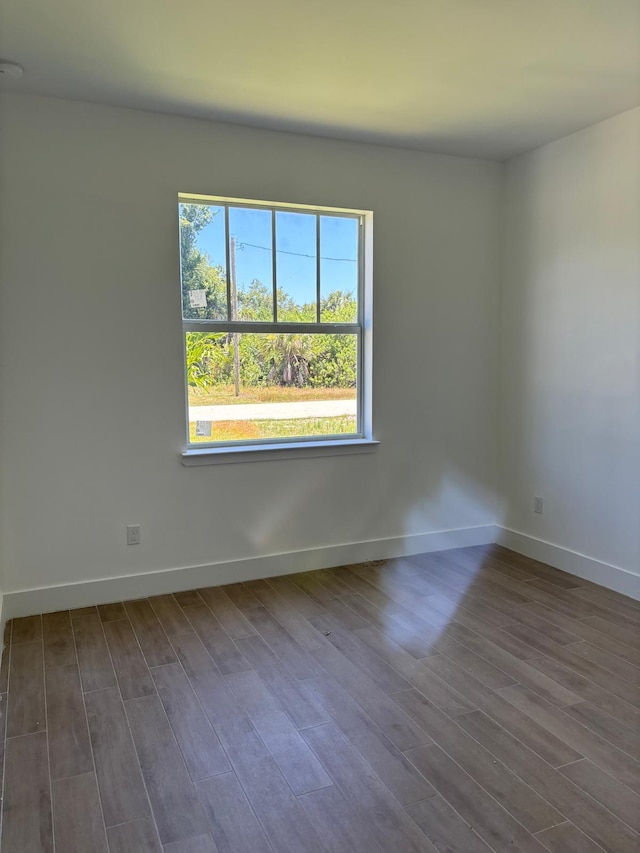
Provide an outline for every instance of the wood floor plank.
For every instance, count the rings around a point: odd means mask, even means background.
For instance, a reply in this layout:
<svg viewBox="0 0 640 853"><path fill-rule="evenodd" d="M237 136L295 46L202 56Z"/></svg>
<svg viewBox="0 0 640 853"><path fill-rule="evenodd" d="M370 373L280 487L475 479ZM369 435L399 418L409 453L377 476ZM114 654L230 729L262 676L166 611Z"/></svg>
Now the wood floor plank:
<svg viewBox="0 0 640 853"><path fill-rule="evenodd" d="M143 819L108 828L107 833L109 848L109 853L163 853L154 824L150 819Z"/></svg>
<svg viewBox="0 0 640 853"><path fill-rule="evenodd" d="M614 695L635 706L640 708L640 682L632 683L624 680L618 675L598 665L585 656L574 650L575 646L558 646L554 652L548 652L547 656L567 666L600 686Z"/></svg>
<svg viewBox="0 0 640 853"><path fill-rule="evenodd" d="M69 611L72 622L77 618L83 616L94 616L98 614L97 606L93 605L90 606L75 608Z"/></svg>
<svg viewBox="0 0 640 853"><path fill-rule="evenodd" d="M296 726L300 728L316 725L326 722L327 718L310 699L299 682L288 674L280 660L260 637L256 636L235 641L238 646L252 666L256 670L289 715Z"/></svg>
<svg viewBox="0 0 640 853"><path fill-rule="evenodd" d="M354 593L344 598L345 603L370 622L370 628L374 628L399 646L416 659L420 659L435 653L434 648L439 633L436 629L432 629L426 634L417 634L410 630L399 620L377 607L366 598L358 593ZM356 632L368 630L364 629L355 629Z"/></svg>
<svg viewBox="0 0 640 853"><path fill-rule="evenodd" d="M443 628L448 623L448 619L424 603L424 598L399 587L390 576L385 577L383 569L354 566L348 570L349 578L354 576L374 588L374 592L362 592L371 600L400 622L412 632L431 641L434 645L439 642Z"/></svg>
<svg viewBox="0 0 640 853"><path fill-rule="evenodd" d="M102 622L108 622L128 618L122 602L116 602L98 606L98 613Z"/></svg>
<svg viewBox="0 0 640 853"><path fill-rule="evenodd" d="M168 594L150 597L149 602L157 618L168 637L173 635L192 632L193 628L187 619L178 603L173 595Z"/></svg>
<svg viewBox="0 0 640 853"><path fill-rule="evenodd" d="M294 794L301 794L331 785L332 781L287 715L253 670L227 676L227 681L238 701L244 708L259 735L274 758L282 774L289 784Z"/></svg>
<svg viewBox="0 0 640 853"><path fill-rule="evenodd" d="M424 661L411 680L412 685L431 700L446 713L453 717L474 710L478 707L475 697L471 699L450 684L446 676L450 670L463 674L462 678L469 679L468 684L473 685L474 683L480 685L480 696L484 690L490 696L494 695L491 692L446 657L437 655ZM442 663L442 668L437 672L438 663Z"/></svg>
<svg viewBox="0 0 640 853"><path fill-rule="evenodd" d="M100 803L95 773L91 772L69 778L56 780L52 784L54 837L56 849L68 853L106 853L107 847L105 828Z"/></svg>
<svg viewBox="0 0 640 853"><path fill-rule="evenodd" d="M340 569L334 570L326 569L317 570L312 573L314 579L327 589L334 597L342 599L351 594L351 589L340 574Z"/></svg>
<svg viewBox="0 0 640 853"><path fill-rule="evenodd" d="M103 624L103 628L117 679L123 699L137 698L155 693L155 687L148 667L140 648L136 637L129 621L125 620L108 621Z"/></svg>
<svg viewBox="0 0 640 853"><path fill-rule="evenodd" d="M524 685L548 701L557 706L569 705L579 701L580 697L565 688L533 667L529 663L518 659L481 637L477 636L465 638L465 646L488 661L510 680L512 684L519 683ZM449 649L444 649L444 654L477 678L486 686L495 689L510 685L499 684L496 679L488 680L479 672L474 670L473 665L468 665L463 656L450 653Z"/></svg>
<svg viewBox="0 0 640 853"><path fill-rule="evenodd" d="M640 763L640 738L638 734L640 730L637 726L629 728L613 717L587 702L581 702L563 709L565 713L584 726L633 758Z"/></svg>
<svg viewBox="0 0 640 853"><path fill-rule="evenodd" d="M615 591L599 585L586 583L586 584L572 591L572 594L582 598L602 604L615 612L627 613L630 615L635 614L637 619L640 615L640 600L630 598Z"/></svg>
<svg viewBox="0 0 640 853"><path fill-rule="evenodd" d="M524 643L534 650L535 654L530 655L530 657L537 657L555 651L558 644L553 640L529 626L519 623L515 623L504 627L503 631Z"/></svg>
<svg viewBox="0 0 640 853"><path fill-rule="evenodd" d="M535 631L539 634L560 645L567 645L579 641L580 635L573 633L571 627L565 629L562 625L550 620L544 617L551 614L553 619L553 614L540 605L531 604L517 609L515 616L516 621L512 625L521 624ZM560 621L567 625L568 620L563 618ZM573 627L573 620L569 624Z"/></svg>
<svg viewBox="0 0 640 853"><path fill-rule="evenodd" d="M325 612L325 608L318 604L311 598L299 587L294 584L289 576L281 576L267 579L267 583L287 601L291 605L295 608L304 616L308 618Z"/></svg>
<svg viewBox="0 0 640 853"><path fill-rule="evenodd" d="M249 588L264 607L289 633L306 652L312 650L322 643L322 637L299 611L265 581L253 581L244 584Z"/></svg>
<svg viewBox="0 0 640 853"><path fill-rule="evenodd" d="M449 621L443 625L443 630L453 639L465 645L465 640L475 640L478 635L517 658L523 660L536 656L541 653L525 642L506 632L505 627L493 625L478 617L469 618L458 605L450 601L451 606L446 606L448 600L444 599L444 604L440 596L429 596L426 600L430 605Z"/></svg>
<svg viewBox="0 0 640 853"><path fill-rule="evenodd" d="M3 647L0 651L1 658L0 663L0 695L7 693L10 661L10 650L9 645L5 643ZM7 626L10 633L10 621Z"/></svg>
<svg viewBox="0 0 640 853"><path fill-rule="evenodd" d="M88 726L77 664L46 669L46 705L50 771L52 780L89 773L94 769ZM68 790L61 786L60 791Z"/></svg>
<svg viewBox="0 0 640 853"><path fill-rule="evenodd" d="M181 664L212 725L236 716L240 709L237 703L219 670L195 633L173 636L172 642Z"/></svg>
<svg viewBox="0 0 640 853"><path fill-rule="evenodd" d="M152 673L159 695L179 746L189 773L194 781L225 772L230 770L230 766L219 741L195 694L191 685L180 664L176 663L153 668Z"/></svg>
<svg viewBox="0 0 640 853"><path fill-rule="evenodd" d="M370 823L375 840L384 853L425 853L429 848L427 839L404 812L367 763L363 760L334 724L330 723L305 730L301 733L336 783L356 815L362 812Z"/></svg>
<svg viewBox="0 0 640 853"><path fill-rule="evenodd" d="M83 614L72 618L72 623L82 686L85 693L116 686L116 679L101 623L97 611L92 614Z"/></svg>
<svg viewBox="0 0 640 853"><path fill-rule="evenodd" d="M584 641L570 645L571 652L580 656L598 666L608 671L617 677L625 680L637 686L640 684L640 667L635 666L610 653Z"/></svg>
<svg viewBox="0 0 640 853"><path fill-rule="evenodd" d="M486 657L482 656L467 646L453 640L443 634L438 642L438 651L456 663L491 689L497 689L517 683L517 679L489 661L487 657L493 657L500 651L497 647L490 648L486 641L482 642L482 638L478 636L478 643ZM512 667L521 662L512 657L508 664Z"/></svg>
<svg viewBox="0 0 640 853"><path fill-rule="evenodd" d="M255 630L242 612L234 603L222 587L209 587L198 590L204 602L211 610L232 639L238 639L255 634Z"/></svg>
<svg viewBox="0 0 640 853"><path fill-rule="evenodd" d="M492 692L446 659L437 657L426 660L424 666L437 672L447 683L473 702L475 708L480 709L512 735L516 737L537 754L554 766L565 764L583 757L579 751L572 748L560 738L553 734L499 695ZM442 709L449 713L447 707Z"/></svg>
<svg viewBox="0 0 640 853"><path fill-rule="evenodd" d="M247 717L239 714L235 719L229 720L216 726L216 730L229 757L234 770L274 850L284 853L321 853L322 845L305 812L286 782L272 757Z"/></svg>
<svg viewBox="0 0 640 853"><path fill-rule="evenodd" d="M629 646L636 650L640 650L640 639L636 628L631 628L618 622L603 618L598 616L584 618L578 620L582 623L593 628L599 632L609 636L623 646Z"/></svg>
<svg viewBox="0 0 640 853"><path fill-rule="evenodd" d="M347 581L354 590L354 595L344 599L348 605L366 619L368 623L376 625L417 657L425 657L436 652L435 647L441 635L441 629L429 624L410 611L399 605L383 592L358 575L353 569L344 569Z"/></svg>
<svg viewBox="0 0 640 853"><path fill-rule="evenodd" d="M473 712L459 718L460 725L537 792L552 801L556 808L591 838L611 853L630 853L637 850L640 837L611 813L537 755L503 728L481 712Z"/></svg>
<svg viewBox="0 0 640 853"><path fill-rule="evenodd" d="M374 652L405 679L410 682L413 677L421 670L421 661L390 637L375 627L355 630L355 635L361 640Z"/></svg>
<svg viewBox="0 0 640 853"><path fill-rule="evenodd" d="M209 608L205 604L184 607L183 611L210 655L223 674L247 670L251 669L251 666L236 644L232 640Z"/></svg>
<svg viewBox="0 0 640 853"><path fill-rule="evenodd" d="M312 696L327 712L350 743L377 774L380 779L402 805L417 801L433 795L434 791L427 781L406 759L403 754L352 698L331 679L327 678L310 679L305 685ZM415 725L420 734L415 740L420 743L430 743L431 739Z"/></svg>
<svg viewBox="0 0 640 853"><path fill-rule="evenodd" d="M11 646L11 664L8 699L7 738L38 732L46 729L43 649L41 641Z"/></svg>
<svg viewBox="0 0 640 853"><path fill-rule="evenodd" d="M125 603L125 609L137 637L148 666L156 666L176 662L176 658L166 635L148 600L141 599Z"/></svg>
<svg viewBox="0 0 640 853"><path fill-rule="evenodd" d="M475 576L486 573L499 573L508 578L521 582L532 579L536 576L529 568L516 565L509 560L498 560L494 555L477 551L471 548L447 550L446 554L447 558L473 571Z"/></svg>
<svg viewBox="0 0 640 853"><path fill-rule="evenodd" d="M173 594L176 601L180 607L195 606L199 606L203 604L202 598L197 590L185 591L177 592Z"/></svg>
<svg viewBox="0 0 640 853"><path fill-rule="evenodd" d="M329 674L376 724L396 747L401 750L424 744L424 733L401 711L391 697L383 691L362 671L336 649L330 645L325 648L316 650L313 654L328 675Z"/></svg>
<svg viewBox="0 0 640 853"><path fill-rule="evenodd" d="M0 805L2 801L4 780L4 765L6 742L7 694L0 694ZM2 822L1 805L0 807L0 841L1 839L1 830Z"/></svg>
<svg viewBox="0 0 640 853"><path fill-rule="evenodd" d="M426 604L443 612L448 612L452 619L461 623L474 630L483 626L499 628L512 621L514 612L526 599L515 598L514 594L498 585L486 582L482 584L474 584L469 588L455 589L450 586L443 586L440 592L430 594L426 596Z"/></svg>
<svg viewBox="0 0 640 853"><path fill-rule="evenodd" d="M640 833L640 796L613 778L587 759L583 759L579 761L561 768L560 772L572 781L638 833Z"/></svg>
<svg viewBox="0 0 640 853"><path fill-rule="evenodd" d="M383 566L373 572L378 578L382 572L387 580L391 580L397 588L419 598L425 598L430 595L451 593L456 596L457 590L448 584L444 583L437 577L429 574L424 569L420 570L408 562L407 558L397 558L386 561Z"/></svg>
<svg viewBox="0 0 640 853"><path fill-rule="evenodd" d="M53 833L47 751L47 736L45 732L38 732L33 734L8 740L6 744L2 836L2 849L8 853L53 853Z"/></svg>
<svg viewBox="0 0 640 853"><path fill-rule="evenodd" d="M164 853L217 853L217 849L210 834L193 837L169 844L164 846Z"/></svg>
<svg viewBox="0 0 640 853"><path fill-rule="evenodd" d="M322 841L327 853L374 853L381 849L375 840L366 816L360 810L356 811L347 801L343 794L334 784L328 787L301 795L299 799Z"/></svg>
<svg viewBox="0 0 640 853"><path fill-rule="evenodd" d="M293 583L323 610L330 614L346 628L351 630L364 627L368 624L365 620L338 598L333 595L324 586L314 579L312 573L301 573L290 576Z"/></svg>
<svg viewBox="0 0 640 853"><path fill-rule="evenodd" d="M490 794L518 821L533 834L561 822L564 818L551 804L538 795L451 719L414 689L395 695L395 700L430 736L447 754Z"/></svg>
<svg viewBox="0 0 640 853"><path fill-rule="evenodd" d="M607 602L603 600L598 603L579 598L574 594L576 590L560 590L548 581L540 579L526 583L529 596L531 588L535 588L536 592L545 592L557 602L558 609L566 607L571 607L575 609L576 613L581 612L582 616L577 618L592 617L598 617L616 622L627 627L632 631L640 629L640 615L634 611L632 616L625 615L620 612L615 612L606 606Z"/></svg>
<svg viewBox="0 0 640 853"><path fill-rule="evenodd" d="M444 587L441 596L455 602L464 610L465 618L479 617L484 621L499 628L513 620L514 615L519 607L527 603L526 590L523 586L497 575L485 574L461 585L456 595ZM430 604L440 596L427 596Z"/></svg>
<svg viewBox="0 0 640 853"><path fill-rule="evenodd" d="M580 587L570 591L569 596L597 605L599 613L602 608L608 611L613 615L609 618L614 618L619 616L627 620L631 623L636 622L640 631L640 609L637 602L632 599L623 597L616 598L602 593L603 587Z"/></svg>
<svg viewBox="0 0 640 853"><path fill-rule="evenodd" d="M97 776L105 822L108 827L150 817L150 809L138 760L134 748L123 704L117 687L85 694L88 721Z"/></svg>
<svg viewBox="0 0 640 853"><path fill-rule="evenodd" d="M407 756L425 776L429 778L438 792L487 843L495 851L519 850L523 853L540 853L543 849L539 842L529 833L492 797L470 776L448 757L436 744L408 751Z"/></svg>
<svg viewBox="0 0 640 853"><path fill-rule="evenodd" d="M166 844L208 832L202 807L188 773L172 731L158 696L147 696L142 698L127 700L125 704L126 714L142 771L161 842Z"/></svg>
<svg viewBox="0 0 640 853"><path fill-rule="evenodd" d="M536 837L553 853L599 853L603 849L593 842L571 823L565 822L542 832Z"/></svg>
<svg viewBox="0 0 640 853"><path fill-rule="evenodd" d="M530 665L549 676L585 701L616 718L629 727L636 728L640 725L640 709L628 703L556 660L546 657L542 657L530 661Z"/></svg>
<svg viewBox="0 0 640 853"><path fill-rule="evenodd" d="M635 665L640 667L640 648L635 648L614 638L607 633L603 633L591 625L589 620L569 620L562 614L557 613L542 605L536 603L532 603L518 610L518 618L527 623L530 617L541 618L546 622L552 624L557 629L570 631L576 638L575 642L582 639ZM568 644L558 642L562 645Z"/></svg>
<svg viewBox="0 0 640 853"><path fill-rule="evenodd" d="M362 672L366 674L380 689L389 694L409 688L409 682L385 662L353 633L342 628L339 622L327 614L326 616L313 618L309 621L321 632L326 636L328 641L348 660Z"/></svg>
<svg viewBox="0 0 640 853"><path fill-rule="evenodd" d="M421 554L411 555L408 559L411 564L430 570L436 568L444 568L447 573L464 581L467 588L478 576L478 565L473 567L466 565L464 560L457 560L453 559L459 549L452 549L442 552L433 552Z"/></svg>
<svg viewBox="0 0 640 853"><path fill-rule="evenodd" d="M303 679L319 674L320 670L315 660L295 640L288 632L266 608L263 606L258 608L251 608L245 611L248 623L252 629L252 633L260 635L280 659L294 678Z"/></svg>
<svg viewBox="0 0 640 853"><path fill-rule="evenodd" d="M221 588L234 605L240 610L250 609L261 604L255 597L248 587L241 583L231 584L223 585Z"/></svg>
<svg viewBox="0 0 640 853"><path fill-rule="evenodd" d="M524 555L498 545L493 545L491 555L492 559L499 563L520 569L529 573L529 577L533 579L545 579L554 583L560 589L572 589L578 587L583 581L575 576Z"/></svg>
<svg viewBox="0 0 640 853"><path fill-rule="evenodd" d="M430 840L436 849L442 853L490 853L491 849L481 838L441 796L437 795L426 800L404 807L407 813Z"/></svg>
<svg viewBox="0 0 640 853"><path fill-rule="evenodd" d="M30 643L42 641L42 617L38 615L18 618L13 620L11 641L13 645L24 643Z"/></svg>
<svg viewBox="0 0 640 853"><path fill-rule="evenodd" d="M273 849L267 839L234 772L229 772L218 776L199 782L197 788L217 848L220 853L273 853Z"/></svg>
<svg viewBox="0 0 640 853"><path fill-rule="evenodd" d="M75 664L77 660L70 615L69 611L61 611L43 615L42 619L45 667L51 667Z"/></svg>
<svg viewBox="0 0 640 853"><path fill-rule="evenodd" d="M501 695L550 732L563 740L570 746L579 751L584 757L589 758L620 781L637 791L640 791L640 765L627 755L559 710L525 688L518 686L506 688L500 691Z"/></svg>
<svg viewBox="0 0 640 853"><path fill-rule="evenodd" d="M535 602L542 605L551 610L563 615L567 618L577 620L590 616L592 612L590 605L577 599L564 600L556 594L560 591L554 588L550 590L548 586L538 587L540 581L535 580L526 582L527 590L527 597L531 602Z"/></svg>

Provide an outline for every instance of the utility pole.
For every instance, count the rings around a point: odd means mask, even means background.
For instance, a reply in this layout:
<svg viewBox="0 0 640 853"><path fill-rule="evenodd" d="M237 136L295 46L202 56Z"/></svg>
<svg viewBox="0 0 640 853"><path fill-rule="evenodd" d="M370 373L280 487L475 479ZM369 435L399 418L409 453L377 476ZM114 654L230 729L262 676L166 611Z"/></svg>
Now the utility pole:
<svg viewBox="0 0 640 853"><path fill-rule="evenodd" d="M237 292L236 269L236 246L235 237L231 236L230 246L231 286L231 321L237 321L238 317L238 303ZM234 331L233 336L234 383L235 391L235 396L238 397L240 392L240 370L239 347L239 334Z"/></svg>

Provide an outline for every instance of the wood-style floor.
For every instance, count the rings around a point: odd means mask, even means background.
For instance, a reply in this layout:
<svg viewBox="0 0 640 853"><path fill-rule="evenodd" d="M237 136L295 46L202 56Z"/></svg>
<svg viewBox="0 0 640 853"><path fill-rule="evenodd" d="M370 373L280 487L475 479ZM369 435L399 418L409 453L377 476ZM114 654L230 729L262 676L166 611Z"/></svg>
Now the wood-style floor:
<svg viewBox="0 0 640 853"><path fill-rule="evenodd" d="M6 713L2 853L317 853L545 851L557 853L640 852L640 603L493 545L372 563L13 620L3 661L0 706Z"/></svg>

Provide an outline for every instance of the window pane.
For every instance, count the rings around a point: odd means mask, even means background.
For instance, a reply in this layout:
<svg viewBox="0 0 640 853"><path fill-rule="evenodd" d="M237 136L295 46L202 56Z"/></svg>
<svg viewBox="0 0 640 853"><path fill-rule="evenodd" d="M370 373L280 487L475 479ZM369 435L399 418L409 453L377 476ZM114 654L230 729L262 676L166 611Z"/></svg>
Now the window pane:
<svg viewBox="0 0 640 853"><path fill-rule="evenodd" d="M232 278L235 264L235 279L237 286L237 320L273 321L273 280L271 211L262 209L230 207L229 211L230 259ZM233 294L232 288L232 320L234 317Z"/></svg>
<svg viewBox="0 0 640 853"><path fill-rule="evenodd" d="M320 264L321 322L357 322L358 270L358 241L359 221L355 218L320 216L320 248L321 260Z"/></svg>
<svg viewBox="0 0 640 853"><path fill-rule="evenodd" d="M227 319L226 252L225 217L223 208L202 204L186 204L180 203L179 208L183 318L191 319Z"/></svg>
<svg viewBox="0 0 640 853"><path fill-rule="evenodd" d="M246 441L280 438L303 438L307 436L352 435L357 433L357 392L358 356L357 335L277 334L186 333L187 370L190 443ZM236 346L238 355L238 396L235 388Z"/></svg>
<svg viewBox="0 0 640 853"><path fill-rule="evenodd" d="M276 252L278 295L278 321L283 322L317 322L316 307L317 303L316 216L312 214L303 214L287 212L276 212Z"/></svg>

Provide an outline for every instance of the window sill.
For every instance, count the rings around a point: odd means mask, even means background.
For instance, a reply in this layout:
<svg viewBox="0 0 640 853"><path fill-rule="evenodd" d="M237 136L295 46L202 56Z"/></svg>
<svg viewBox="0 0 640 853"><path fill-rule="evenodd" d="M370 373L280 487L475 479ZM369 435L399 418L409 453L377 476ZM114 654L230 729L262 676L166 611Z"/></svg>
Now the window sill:
<svg viewBox="0 0 640 853"><path fill-rule="evenodd" d="M355 439L343 440L298 442L266 445L253 445L210 447L200 449L192 448L182 453L182 464L188 467L195 466L264 461L350 455L370 453L376 450L380 442L372 439Z"/></svg>

